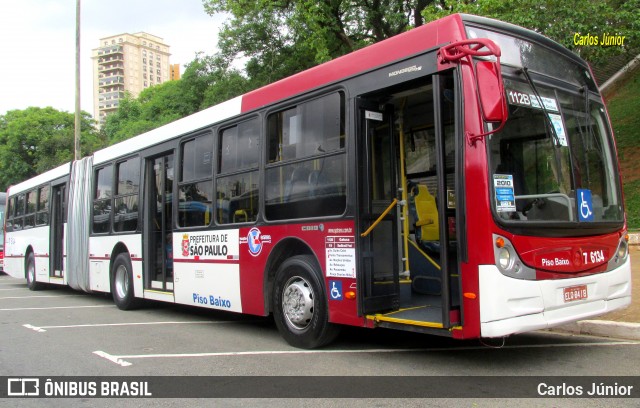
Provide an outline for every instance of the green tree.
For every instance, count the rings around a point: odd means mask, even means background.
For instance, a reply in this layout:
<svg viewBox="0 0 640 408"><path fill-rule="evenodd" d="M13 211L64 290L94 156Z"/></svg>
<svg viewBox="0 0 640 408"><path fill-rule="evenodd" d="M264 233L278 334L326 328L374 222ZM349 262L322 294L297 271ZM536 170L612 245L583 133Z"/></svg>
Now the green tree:
<svg viewBox="0 0 640 408"><path fill-rule="evenodd" d="M24 110L13 110L0 117L0 190L6 190L8 186L46 171L73 159L74 155L74 114L60 111L49 107L44 108L30 107ZM83 155L88 155L105 145L94 126L95 124L88 113L82 112L81 129L81 150Z"/></svg>
<svg viewBox="0 0 640 408"><path fill-rule="evenodd" d="M220 53L213 56L206 56L202 54L197 54L196 59L187 65L184 74L180 81L183 96L190 100L194 109L192 113L225 101L249 91L255 88L255 80L251 80L242 74L236 69L231 67L228 59L224 58Z"/></svg>
<svg viewBox="0 0 640 408"><path fill-rule="evenodd" d="M115 112L108 115L102 128L102 132L109 145L125 140L135 135L143 133L153 128L152 124L146 122L141 118L142 104L128 93L124 98L119 101L118 109Z"/></svg>
<svg viewBox="0 0 640 408"><path fill-rule="evenodd" d="M423 23L421 11L434 0L322 0L318 1L260 0L203 0L204 8L209 14L226 13L232 17L221 31L218 45L224 58L230 61L240 57L247 58L247 75L255 86L268 83L400 33Z"/></svg>

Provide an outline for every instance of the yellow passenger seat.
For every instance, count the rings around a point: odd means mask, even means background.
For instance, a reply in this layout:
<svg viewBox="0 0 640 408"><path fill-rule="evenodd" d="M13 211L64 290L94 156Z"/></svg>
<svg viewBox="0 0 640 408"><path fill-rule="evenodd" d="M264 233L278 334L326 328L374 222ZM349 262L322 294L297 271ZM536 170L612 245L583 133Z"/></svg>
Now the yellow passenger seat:
<svg viewBox="0 0 640 408"><path fill-rule="evenodd" d="M415 229L416 241L421 244L428 246L439 243L439 229L438 212L435 197L430 194L426 185L415 184L410 189L410 210L415 220Z"/></svg>

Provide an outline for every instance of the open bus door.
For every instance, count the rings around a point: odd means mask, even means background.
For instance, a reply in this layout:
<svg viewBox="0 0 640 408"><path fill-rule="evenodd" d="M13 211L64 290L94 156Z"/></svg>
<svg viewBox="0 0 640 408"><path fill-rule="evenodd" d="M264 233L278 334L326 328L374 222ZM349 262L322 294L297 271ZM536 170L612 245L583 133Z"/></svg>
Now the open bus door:
<svg viewBox="0 0 640 408"><path fill-rule="evenodd" d="M144 234L145 238L145 289L171 294L174 289L173 266L173 240L172 236L173 222L173 189L174 167L174 153L172 150L146 158L145 167L146 186L145 191L145 205L146 213Z"/></svg>
<svg viewBox="0 0 640 408"><path fill-rule="evenodd" d="M64 274L64 252L65 244L64 225L66 221L66 206L67 196L66 192L67 188L66 180L59 183L52 183L50 231L50 277L62 278Z"/></svg>
<svg viewBox="0 0 640 408"><path fill-rule="evenodd" d="M363 95L358 105L360 127L358 132L359 166L359 216L361 257L359 280L361 312L380 326L425 331L436 329L448 329L461 323L459 284L459 255L456 228L460 210L457 206L456 186L461 180L456 169L459 165L460 138L456 137L455 112L455 94L453 74L449 73L435 75Z"/></svg>
<svg viewBox="0 0 640 408"><path fill-rule="evenodd" d="M395 173L397 165L393 135L393 106L382 106L363 99L359 101L359 161L360 181L359 189L360 229L361 267L364 271L360 275L361 312L367 314L387 310L397 309L399 305L399 281L401 262L399 251L399 216L396 197L397 185Z"/></svg>

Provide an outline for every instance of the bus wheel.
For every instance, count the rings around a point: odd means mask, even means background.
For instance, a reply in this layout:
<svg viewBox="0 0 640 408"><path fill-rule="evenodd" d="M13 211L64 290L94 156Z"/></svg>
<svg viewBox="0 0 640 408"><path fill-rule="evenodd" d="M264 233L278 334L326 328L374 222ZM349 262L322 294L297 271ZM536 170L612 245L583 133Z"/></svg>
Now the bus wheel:
<svg viewBox="0 0 640 408"><path fill-rule="evenodd" d="M43 288L42 284L36 281L35 257L32 252L29 252L26 263L26 274L27 286L30 290L34 291L39 290Z"/></svg>
<svg viewBox="0 0 640 408"><path fill-rule="evenodd" d="M313 256L302 255L293 257L283 262L276 273L273 296L273 310L275 322L281 334L289 344L295 347L309 349L323 346L333 340L338 335L338 327L328 322L328 307L324 287L321 282L321 274Z"/></svg>
<svg viewBox="0 0 640 408"><path fill-rule="evenodd" d="M136 308L139 304L134 295L133 282L133 275L131 263L128 253L120 253L115 259L112 270L111 290L114 302L119 309L124 310L130 310Z"/></svg>

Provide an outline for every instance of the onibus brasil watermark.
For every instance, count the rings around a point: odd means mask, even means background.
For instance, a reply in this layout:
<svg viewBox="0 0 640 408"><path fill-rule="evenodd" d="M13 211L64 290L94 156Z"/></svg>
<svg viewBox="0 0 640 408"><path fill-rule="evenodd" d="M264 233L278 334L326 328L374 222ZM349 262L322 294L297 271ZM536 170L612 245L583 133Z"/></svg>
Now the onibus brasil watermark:
<svg viewBox="0 0 640 408"><path fill-rule="evenodd" d="M41 382L39 378L28 378L8 378L7 383L7 396L10 397L151 397L152 393L149 390L149 385L147 381L98 380L97 381L89 380L85 381L81 380L63 380L47 379Z"/></svg>

